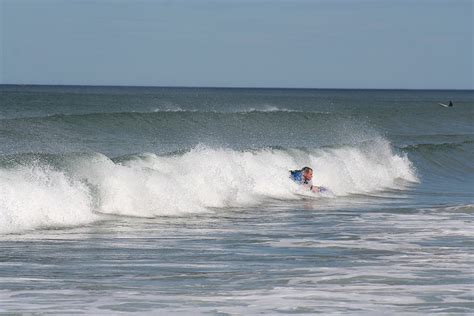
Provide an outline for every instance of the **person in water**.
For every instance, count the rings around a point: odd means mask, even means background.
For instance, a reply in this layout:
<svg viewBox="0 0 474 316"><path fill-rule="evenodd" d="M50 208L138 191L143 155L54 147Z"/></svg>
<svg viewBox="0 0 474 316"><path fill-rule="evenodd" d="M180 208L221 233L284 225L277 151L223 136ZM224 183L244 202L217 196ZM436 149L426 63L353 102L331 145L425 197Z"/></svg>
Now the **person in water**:
<svg viewBox="0 0 474 316"><path fill-rule="evenodd" d="M309 167L303 167L302 169L298 170L290 170L290 177L293 181L314 192L321 192L322 188L313 185L312 182L313 173L313 169Z"/></svg>

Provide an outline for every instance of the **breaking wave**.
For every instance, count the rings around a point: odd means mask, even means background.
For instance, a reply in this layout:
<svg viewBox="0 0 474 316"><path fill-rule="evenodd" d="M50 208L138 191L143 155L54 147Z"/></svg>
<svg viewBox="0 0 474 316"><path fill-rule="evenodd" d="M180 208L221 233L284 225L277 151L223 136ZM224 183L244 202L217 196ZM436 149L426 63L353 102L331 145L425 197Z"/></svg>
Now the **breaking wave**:
<svg viewBox="0 0 474 316"><path fill-rule="evenodd" d="M190 213L217 212L220 208L258 205L270 199L284 199L321 198L321 195L304 192L288 178L288 170L308 165L313 167L315 173L314 184L328 187L333 197L355 194L365 194L386 189L402 189L407 183L418 181L415 169L406 155L395 152L388 141L381 139L359 146L343 146L335 148L290 149L280 148L267 148L255 150L235 150L227 148L215 148L199 145L188 151L164 155L148 153L121 157L112 159L100 153L54 154L23 154L0 157L0 233L8 233L43 227L58 227L80 225L95 221L103 214L144 217L167 216L180 216Z"/></svg>

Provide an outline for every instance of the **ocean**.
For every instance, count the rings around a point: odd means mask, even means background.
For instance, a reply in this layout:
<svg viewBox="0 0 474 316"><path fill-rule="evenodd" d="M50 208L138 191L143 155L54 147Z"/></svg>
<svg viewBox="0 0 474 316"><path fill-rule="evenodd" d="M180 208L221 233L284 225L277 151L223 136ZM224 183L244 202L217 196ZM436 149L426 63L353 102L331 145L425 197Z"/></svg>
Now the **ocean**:
<svg viewBox="0 0 474 316"><path fill-rule="evenodd" d="M24 86L4 85L0 87L0 313L116 314L121 313L196 315L316 314L333 315L466 315L474 313L474 91L266 89L51 86ZM290 180L288 171L306 166L314 168L313 183L327 187L328 192L310 193ZM453 108L438 106L453 100Z"/></svg>

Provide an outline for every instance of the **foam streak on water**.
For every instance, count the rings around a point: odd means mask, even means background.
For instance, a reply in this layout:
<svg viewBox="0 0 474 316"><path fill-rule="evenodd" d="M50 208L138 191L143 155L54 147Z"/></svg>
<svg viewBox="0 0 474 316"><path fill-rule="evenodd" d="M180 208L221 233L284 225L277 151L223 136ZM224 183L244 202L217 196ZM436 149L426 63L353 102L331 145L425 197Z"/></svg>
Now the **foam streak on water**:
<svg viewBox="0 0 474 316"><path fill-rule="evenodd" d="M269 313L342 313L397 314L468 313L472 308L474 256L466 250L474 244L472 229L472 205L454 211L450 209L424 210L378 209L371 211L321 211L331 207L331 202L308 201L297 205L300 210L291 210L282 206L247 212L232 210L218 216L204 215L183 218L114 220L114 225L103 224L69 230L41 232L2 238L1 290L0 295L3 311L14 310L23 312L46 311L101 313L106 312L142 312L160 310L166 313L229 313L248 314ZM14 277L13 271L21 272Z"/></svg>

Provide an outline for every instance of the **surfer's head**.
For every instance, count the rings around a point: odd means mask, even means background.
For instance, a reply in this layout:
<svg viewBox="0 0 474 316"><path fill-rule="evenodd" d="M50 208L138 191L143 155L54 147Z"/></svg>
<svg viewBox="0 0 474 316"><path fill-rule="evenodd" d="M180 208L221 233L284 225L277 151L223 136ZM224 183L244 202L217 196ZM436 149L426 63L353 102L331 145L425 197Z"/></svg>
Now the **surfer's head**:
<svg viewBox="0 0 474 316"><path fill-rule="evenodd" d="M302 174L305 180L311 180L313 176L313 169L309 167L305 167L301 169L302 173Z"/></svg>

